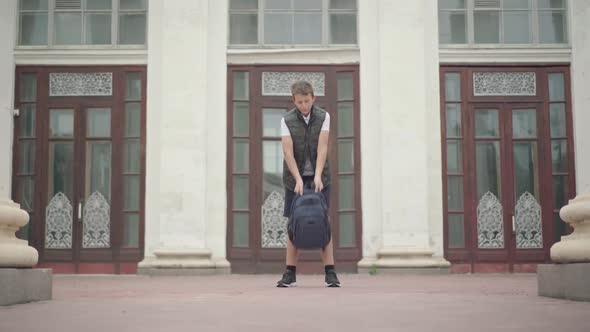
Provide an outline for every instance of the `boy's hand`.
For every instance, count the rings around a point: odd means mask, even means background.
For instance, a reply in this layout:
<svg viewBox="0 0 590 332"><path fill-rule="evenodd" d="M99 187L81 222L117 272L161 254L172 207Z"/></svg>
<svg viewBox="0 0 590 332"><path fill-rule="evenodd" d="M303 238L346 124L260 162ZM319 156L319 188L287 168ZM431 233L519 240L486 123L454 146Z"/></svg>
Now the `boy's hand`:
<svg viewBox="0 0 590 332"><path fill-rule="evenodd" d="M317 174L314 178L315 190L315 192L321 192L323 189L324 188L323 183L321 179L321 176L317 176Z"/></svg>
<svg viewBox="0 0 590 332"><path fill-rule="evenodd" d="M298 179L297 181L296 179L296 185L294 189L294 191L296 194L303 195L303 183L302 179Z"/></svg>

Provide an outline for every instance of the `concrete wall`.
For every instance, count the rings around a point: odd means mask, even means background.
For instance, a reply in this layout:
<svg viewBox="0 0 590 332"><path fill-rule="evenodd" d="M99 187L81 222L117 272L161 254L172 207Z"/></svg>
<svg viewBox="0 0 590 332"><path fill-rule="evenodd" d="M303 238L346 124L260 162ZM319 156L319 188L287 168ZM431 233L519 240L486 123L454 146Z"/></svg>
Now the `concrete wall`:
<svg viewBox="0 0 590 332"><path fill-rule="evenodd" d="M589 25L590 19L590 0L581 0L579 1L570 1L570 35L572 42L572 63L571 67L572 87L572 100L574 135L576 166L576 185L577 193L590 193L590 132L587 125L590 124L590 29Z"/></svg>
<svg viewBox="0 0 590 332"><path fill-rule="evenodd" d="M0 199L9 199L11 195L12 161L13 129L13 118L12 111L14 107L14 76L15 70L13 53L15 37L17 0L8 0L3 3L3 7L0 13L0 47L0 81Z"/></svg>

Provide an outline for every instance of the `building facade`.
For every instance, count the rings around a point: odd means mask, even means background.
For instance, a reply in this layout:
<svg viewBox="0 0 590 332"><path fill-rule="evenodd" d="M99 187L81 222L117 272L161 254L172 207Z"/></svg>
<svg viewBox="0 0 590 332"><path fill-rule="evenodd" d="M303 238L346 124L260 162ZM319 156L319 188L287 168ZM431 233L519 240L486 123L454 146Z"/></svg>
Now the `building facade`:
<svg viewBox="0 0 590 332"><path fill-rule="evenodd" d="M451 267L453 272L528 271L550 260L549 248L569 231L557 213L577 193L590 191L590 134L583 128L590 120L590 1L504 0L405 1L379 0L174 0L8 0L0 21L0 65L4 75L0 85L0 151L5 157L0 165L0 195L18 202L30 215L29 225L18 233L39 251L39 264L64 273L272 273L283 270L286 221L281 215L283 198L279 120L292 106L289 89L292 81L305 78L314 84L318 105L331 114L329 161L331 167L332 199L330 211L338 270L353 272L372 269ZM320 271L319 254L305 251L300 258L302 271Z"/></svg>

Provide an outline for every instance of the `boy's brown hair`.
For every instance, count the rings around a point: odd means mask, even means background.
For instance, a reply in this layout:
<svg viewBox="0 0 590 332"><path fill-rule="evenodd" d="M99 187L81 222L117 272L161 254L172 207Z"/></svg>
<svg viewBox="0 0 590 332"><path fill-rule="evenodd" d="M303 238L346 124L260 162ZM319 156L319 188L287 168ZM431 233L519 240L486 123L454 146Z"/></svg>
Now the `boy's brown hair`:
<svg viewBox="0 0 590 332"><path fill-rule="evenodd" d="M309 82L305 81L297 81L292 84L291 89L292 96L294 96L297 94L314 96L314 93L312 85Z"/></svg>

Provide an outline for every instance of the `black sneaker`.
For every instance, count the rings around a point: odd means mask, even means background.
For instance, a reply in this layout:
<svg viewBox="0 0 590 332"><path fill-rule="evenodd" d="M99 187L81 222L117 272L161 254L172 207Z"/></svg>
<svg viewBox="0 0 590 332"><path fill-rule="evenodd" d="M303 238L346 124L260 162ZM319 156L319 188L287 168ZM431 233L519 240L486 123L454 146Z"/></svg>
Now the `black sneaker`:
<svg viewBox="0 0 590 332"><path fill-rule="evenodd" d="M288 287L292 287L296 285L296 276L294 272L290 271L287 270L283 275L281 280L277 282L277 287L284 288Z"/></svg>
<svg viewBox="0 0 590 332"><path fill-rule="evenodd" d="M326 286L329 287L340 287L340 283L334 270L330 270L326 273L325 278Z"/></svg>

